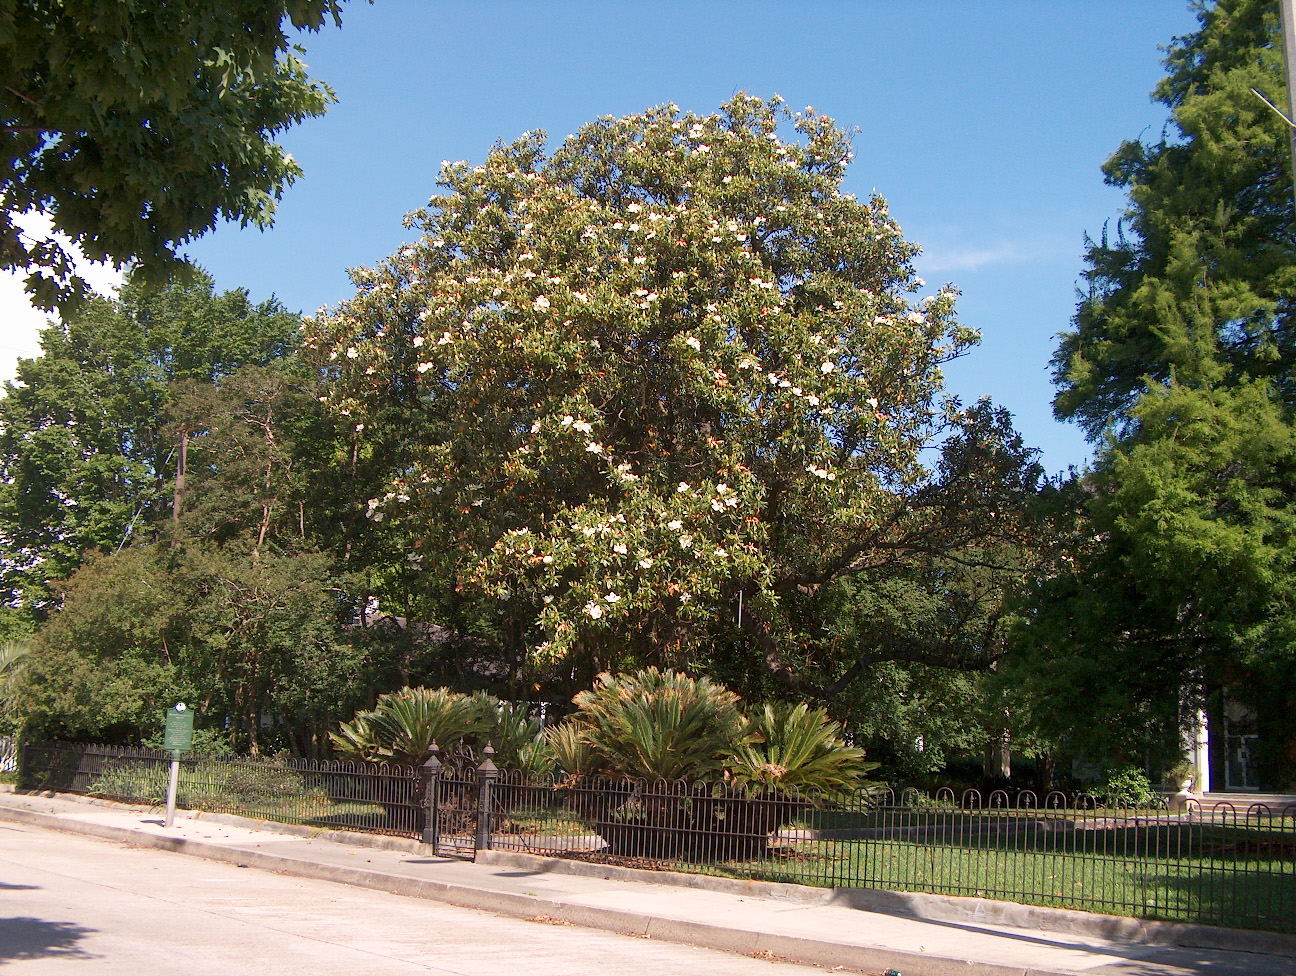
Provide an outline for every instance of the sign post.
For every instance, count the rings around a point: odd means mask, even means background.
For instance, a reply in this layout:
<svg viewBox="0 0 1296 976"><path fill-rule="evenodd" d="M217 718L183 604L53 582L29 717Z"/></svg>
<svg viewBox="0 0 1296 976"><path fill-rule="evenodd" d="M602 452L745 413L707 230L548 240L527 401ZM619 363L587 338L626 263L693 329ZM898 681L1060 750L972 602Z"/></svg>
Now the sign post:
<svg viewBox="0 0 1296 976"><path fill-rule="evenodd" d="M167 796L167 803L164 827L171 827L173 823L179 772L179 761L181 754L191 747L193 734L194 714L184 703L177 703L172 709L167 709L163 748L171 753L170 773Z"/></svg>

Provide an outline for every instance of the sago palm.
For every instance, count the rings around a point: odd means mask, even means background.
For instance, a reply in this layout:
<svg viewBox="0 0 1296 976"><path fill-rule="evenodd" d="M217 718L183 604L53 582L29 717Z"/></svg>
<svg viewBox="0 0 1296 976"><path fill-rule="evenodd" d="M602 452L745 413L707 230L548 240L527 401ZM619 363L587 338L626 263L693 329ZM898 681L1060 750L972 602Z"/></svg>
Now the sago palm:
<svg viewBox="0 0 1296 976"><path fill-rule="evenodd" d="M435 740L441 748L449 750L469 736L486 736L491 727L478 702L469 696L442 688L406 687L399 691L380 696L374 708L357 714L351 723L342 724L338 733L329 734L335 746L343 755L363 760L419 764L427 758L430 745Z"/></svg>
<svg viewBox="0 0 1296 976"><path fill-rule="evenodd" d="M867 774L879 765L866 761L863 750L845 744L841 736L841 727L821 708L811 708L804 704L765 704L749 716L747 721L748 739L735 750L727 770L728 777L735 783L761 791L830 792L852 791L865 785Z"/></svg>
<svg viewBox="0 0 1296 976"><path fill-rule="evenodd" d="M599 773L627 778L697 781L720 776L726 759L746 738L737 695L705 677L693 678L678 672L651 668L632 674L601 674L592 689L576 695L577 712L571 719L580 727L579 735L589 747L589 756Z"/></svg>

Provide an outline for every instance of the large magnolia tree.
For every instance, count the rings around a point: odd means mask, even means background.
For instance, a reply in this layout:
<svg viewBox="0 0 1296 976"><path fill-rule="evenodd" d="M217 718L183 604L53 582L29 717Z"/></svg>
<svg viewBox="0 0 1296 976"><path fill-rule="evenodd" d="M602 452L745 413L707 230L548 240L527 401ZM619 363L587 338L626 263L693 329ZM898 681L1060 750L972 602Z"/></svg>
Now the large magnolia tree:
<svg viewBox="0 0 1296 976"><path fill-rule="evenodd" d="M824 660L799 606L852 576L928 564L980 565L1021 539L1023 510L1040 474L1003 412L984 402L966 409L942 391L941 366L973 346L977 335L955 321L953 287L925 293L910 264L918 248L905 240L880 196L860 201L840 189L851 155L848 137L829 118L740 95L708 117L669 106L590 123L547 156L542 132L494 149L483 164L445 163L439 184L447 191L407 220L424 235L376 268L354 272L357 295L307 325L307 341L336 374L333 397L358 430L403 428L406 451L394 453L390 489L367 502L371 519L407 542L407 559L443 605L538 664L560 664L573 677L630 663L691 664L722 643L791 685Z"/></svg>

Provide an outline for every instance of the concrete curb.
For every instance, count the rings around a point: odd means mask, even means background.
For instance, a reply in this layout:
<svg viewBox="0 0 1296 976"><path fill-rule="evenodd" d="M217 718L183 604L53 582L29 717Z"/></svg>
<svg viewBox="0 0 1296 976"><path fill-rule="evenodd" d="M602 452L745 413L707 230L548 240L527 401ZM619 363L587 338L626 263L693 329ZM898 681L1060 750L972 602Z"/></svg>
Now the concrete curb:
<svg viewBox="0 0 1296 976"><path fill-rule="evenodd" d="M590 928L728 952L863 973L875 973L901 965L928 976L1075 976L1067 971L981 963L923 953L769 934L619 909L583 905L462 885L396 876L377 871L322 864L309 860L170 837L165 837L0 805L0 819L148 848L157 849L316 880L345 884L520 918L542 917Z"/></svg>
<svg viewBox="0 0 1296 976"><path fill-rule="evenodd" d="M811 905L829 905L920 920L995 925L1053 933L1091 936L1114 942L1263 953L1296 957L1296 936L1183 923L1165 922L1014 903L979 898L854 888L825 889L793 884L722 878L707 875L645 870L539 856L517 852L479 851L478 863L525 868L529 870L692 888Z"/></svg>

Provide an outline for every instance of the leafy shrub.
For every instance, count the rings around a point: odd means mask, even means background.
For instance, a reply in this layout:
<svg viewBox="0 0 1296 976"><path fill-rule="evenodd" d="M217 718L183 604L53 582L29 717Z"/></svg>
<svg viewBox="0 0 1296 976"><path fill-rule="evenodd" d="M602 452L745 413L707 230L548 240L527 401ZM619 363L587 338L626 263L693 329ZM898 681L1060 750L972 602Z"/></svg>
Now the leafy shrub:
<svg viewBox="0 0 1296 976"><path fill-rule="evenodd" d="M480 690L472 696L489 727L482 742L473 745L483 745L488 740L495 752L493 762L502 769L518 770L537 775L549 773L554 769L555 760L546 740L539 720L531 716L526 705L502 700Z"/></svg>
<svg viewBox="0 0 1296 976"><path fill-rule="evenodd" d="M250 811L276 807L289 800L324 799L323 790L309 788L303 776L296 771L270 761L247 761L231 762L198 758L182 761L177 781L177 805L186 809ZM88 794L119 800L160 805L165 803L169 780L169 761L123 757L105 762L102 770L88 786Z"/></svg>
<svg viewBox="0 0 1296 976"><path fill-rule="evenodd" d="M1160 801L1159 795L1154 791L1148 778L1144 772L1134 767L1127 767L1109 772L1107 779L1097 794L1103 804L1110 807L1145 808L1158 805Z"/></svg>

